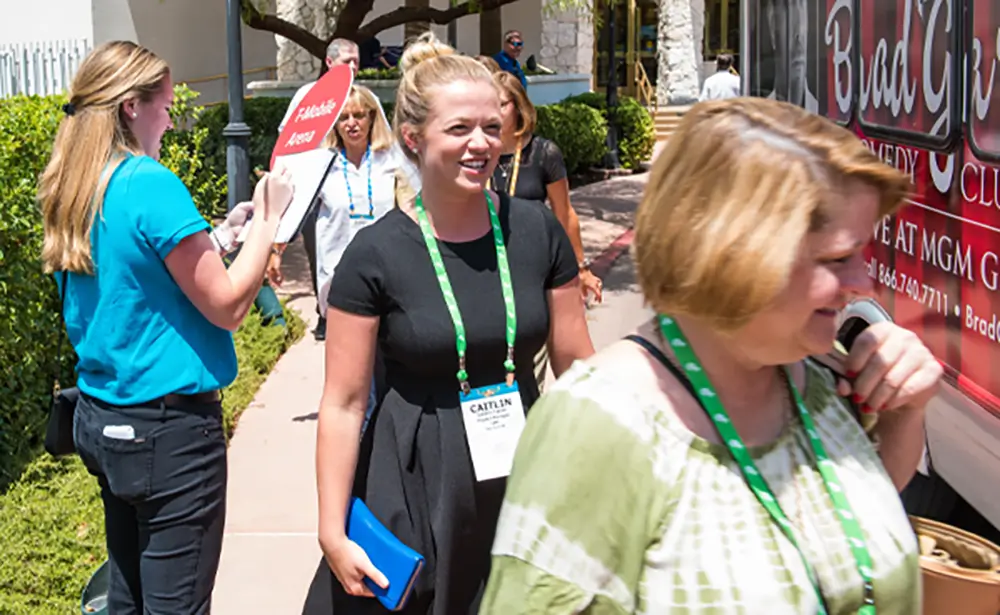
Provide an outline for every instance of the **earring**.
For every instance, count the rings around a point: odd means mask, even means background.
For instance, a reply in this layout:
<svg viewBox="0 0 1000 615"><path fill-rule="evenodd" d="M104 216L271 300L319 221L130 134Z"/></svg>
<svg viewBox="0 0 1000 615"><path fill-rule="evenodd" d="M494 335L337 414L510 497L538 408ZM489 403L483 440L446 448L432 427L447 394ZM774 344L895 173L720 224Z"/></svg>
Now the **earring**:
<svg viewBox="0 0 1000 615"><path fill-rule="evenodd" d="M137 118L137 113L133 112L132 115L133 119Z"/></svg>

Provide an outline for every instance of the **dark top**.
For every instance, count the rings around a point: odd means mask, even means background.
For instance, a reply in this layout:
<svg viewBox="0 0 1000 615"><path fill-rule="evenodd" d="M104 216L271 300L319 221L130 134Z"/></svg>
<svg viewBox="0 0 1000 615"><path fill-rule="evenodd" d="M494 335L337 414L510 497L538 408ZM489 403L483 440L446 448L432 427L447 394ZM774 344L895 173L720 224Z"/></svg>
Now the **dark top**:
<svg viewBox="0 0 1000 615"><path fill-rule="evenodd" d="M456 374L458 368L455 333L418 224L400 210L393 210L372 226L359 232L342 256L328 296L329 306L354 314L380 317L379 341L386 361L387 377L391 382L393 374L414 379L425 389L431 382L458 397ZM546 291L571 281L578 274L574 252L560 224L548 208L501 194L499 216L505 237L517 311L516 361L521 391L534 389L531 359L547 340L549 323ZM467 367L472 387L495 384L504 378L502 365L506 355L505 314L492 231L473 241L461 243L438 242L462 314L468 340Z"/></svg>
<svg viewBox="0 0 1000 615"><path fill-rule="evenodd" d="M522 148L519 174L514 196L522 199L538 201L545 203L547 199L546 187L567 177L566 167L560 148L553 142L541 136L532 136ZM493 176L493 186L499 192L508 192L509 183L512 179L514 159L514 154L503 154Z"/></svg>
<svg viewBox="0 0 1000 615"><path fill-rule="evenodd" d="M345 252L332 283L328 300L330 307L380 319L378 340L385 364L387 390L363 436L353 491L392 532L427 559L404 614L460 615L476 613L489 571L489 556L506 480L476 481L465 436L459 401L455 332L418 224L398 208L358 233ZM516 375L525 409L529 409L539 394L533 370L533 358L547 340L550 325L547 290L564 285L577 277L577 263L567 236L550 210L535 203L500 195L499 216L507 248L517 312ZM492 230L479 239L462 243L438 242L464 322L468 341L467 366L471 387L500 383L505 378L505 313ZM379 612L377 600L352 600L332 581L335 614Z"/></svg>
<svg viewBox="0 0 1000 615"><path fill-rule="evenodd" d="M528 87L525 74L521 66L517 60L509 56L506 52L502 50L493 56L502 70L509 72L517 77L525 89Z"/></svg>

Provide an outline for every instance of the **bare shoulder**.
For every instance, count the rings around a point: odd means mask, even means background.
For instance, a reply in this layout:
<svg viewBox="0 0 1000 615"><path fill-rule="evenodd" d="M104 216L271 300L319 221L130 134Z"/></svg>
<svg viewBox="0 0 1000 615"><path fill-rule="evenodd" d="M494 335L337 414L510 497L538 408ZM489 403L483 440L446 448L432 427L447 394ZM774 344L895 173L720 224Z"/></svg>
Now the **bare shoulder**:
<svg viewBox="0 0 1000 615"><path fill-rule="evenodd" d="M637 403L644 405L650 404L662 410L673 411L674 400L685 393L684 388L658 360L636 342L626 339L622 339L604 348L584 362L595 374L600 374L600 384L606 391L629 396ZM654 325L650 322L642 324L633 333L655 345L656 333Z"/></svg>
<svg viewBox="0 0 1000 615"><path fill-rule="evenodd" d="M655 373L651 368L650 360L656 361L638 344L625 338L606 347L588 359L587 363L595 369L603 371L614 371L624 374L634 374L634 378L629 379L655 378ZM633 335L641 337L651 342L656 339L656 331L652 322L645 322L633 331Z"/></svg>

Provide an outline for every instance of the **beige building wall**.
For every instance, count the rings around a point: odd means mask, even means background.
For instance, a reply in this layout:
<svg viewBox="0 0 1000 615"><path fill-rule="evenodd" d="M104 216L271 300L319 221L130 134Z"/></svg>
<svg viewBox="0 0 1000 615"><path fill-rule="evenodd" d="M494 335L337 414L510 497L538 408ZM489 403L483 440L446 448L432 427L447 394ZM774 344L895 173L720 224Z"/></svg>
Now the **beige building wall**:
<svg viewBox="0 0 1000 615"><path fill-rule="evenodd" d="M95 43L118 38L128 38L146 46L165 59L171 67L174 81L189 81L227 74L226 3L220 0L166 0L162 2L145 0L94 0ZM244 70L274 66L276 46L273 35L243 26L242 31L243 60ZM227 81L223 77L206 82L191 84L192 88L201 92L200 102L207 103L227 100ZM244 83L261 78L261 74L250 74Z"/></svg>
<svg viewBox="0 0 1000 615"><path fill-rule="evenodd" d="M93 40L93 23L91 17L91 5L89 0L0 0L0 44L43 42L70 39L80 39Z"/></svg>

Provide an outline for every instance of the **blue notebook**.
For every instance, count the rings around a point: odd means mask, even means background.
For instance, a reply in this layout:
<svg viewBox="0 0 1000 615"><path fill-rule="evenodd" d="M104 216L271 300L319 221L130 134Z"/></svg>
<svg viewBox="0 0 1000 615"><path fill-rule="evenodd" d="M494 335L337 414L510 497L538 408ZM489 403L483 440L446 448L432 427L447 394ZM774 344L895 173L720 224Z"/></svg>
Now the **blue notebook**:
<svg viewBox="0 0 1000 615"><path fill-rule="evenodd" d="M372 563L388 580L390 585L385 589L380 588L367 577L364 582L382 604L391 611L401 610L405 605L416 579L424 564L424 557L404 544L383 525L359 498L354 497L351 501L347 524L347 537L365 551Z"/></svg>

